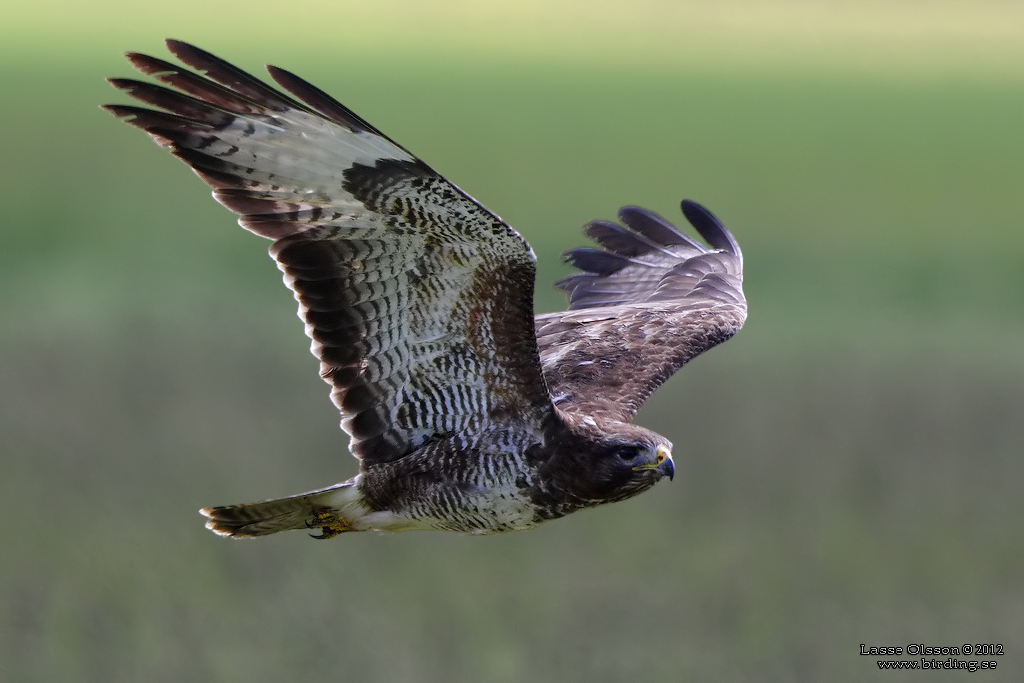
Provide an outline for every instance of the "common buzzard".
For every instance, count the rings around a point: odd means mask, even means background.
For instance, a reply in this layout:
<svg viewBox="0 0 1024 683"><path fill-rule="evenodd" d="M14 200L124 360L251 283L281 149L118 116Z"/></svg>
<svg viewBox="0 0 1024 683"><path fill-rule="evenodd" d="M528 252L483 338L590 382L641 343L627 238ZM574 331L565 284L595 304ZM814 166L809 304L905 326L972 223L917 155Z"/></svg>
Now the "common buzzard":
<svg viewBox="0 0 1024 683"><path fill-rule="evenodd" d="M139 53L126 54L133 67L170 87L129 79L110 79L113 86L158 110L118 104L104 107L172 151L214 189L214 198L239 215L242 227L273 242L270 252L299 303L299 312L355 455L361 462L359 475L334 486L278 500L203 509L210 530L231 537L254 537L290 529L320 529L320 539L348 531L434 529L482 533L524 529L577 510L633 497L675 473L668 439L629 422L648 396L687 360L733 336L745 319L741 250L732 236L710 212L695 202L682 201L682 213L712 248L694 241L660 216L636 207L622 208L617 222L593 221L584 231L603 248L572 249L565 258L581 271L557 283L569 295L569 311L533 316L535 257L527 242L507 224L394 141L317 88L285 70L269 65L269 74L289 95L188 43L168 39L168 49L194 71Z"/></svg>

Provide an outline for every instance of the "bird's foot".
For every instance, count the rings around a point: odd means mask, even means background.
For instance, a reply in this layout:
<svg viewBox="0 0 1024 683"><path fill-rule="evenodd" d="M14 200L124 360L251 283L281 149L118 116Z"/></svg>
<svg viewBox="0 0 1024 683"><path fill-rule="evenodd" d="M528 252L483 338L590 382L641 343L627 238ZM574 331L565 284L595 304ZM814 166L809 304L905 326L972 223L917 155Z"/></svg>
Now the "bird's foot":
<svg viewBox="0 0 1024 683"><path fill-rule="evenodd" d="M312 515L306 524L307 528L315 528L319 527L322 530L320 535L309 534L311 537L319 540L328 539L350 530L350 524L334 510L328 507L322 507L320 508L315 508Z"/></svg>

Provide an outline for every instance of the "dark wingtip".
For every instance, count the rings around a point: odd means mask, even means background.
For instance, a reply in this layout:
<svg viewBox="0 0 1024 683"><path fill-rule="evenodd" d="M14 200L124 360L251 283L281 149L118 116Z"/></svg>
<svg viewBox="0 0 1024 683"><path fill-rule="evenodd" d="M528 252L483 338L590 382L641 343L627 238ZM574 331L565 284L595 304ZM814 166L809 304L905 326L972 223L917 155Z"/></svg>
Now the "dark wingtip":
<svg viewBox="0 0 1024 683"><path fill-rule="evenodd" d="M302 82L302 84L307 85L307 82L286 69L270 64L266 64L265 67L268 72L271 76L278 84L287 89L288 86L284 83L291 82L298 80Z"/></svg>
<svg viewBox="0 0 1024 683"><path fill-rule="evenodd" d="M165 43L169 51L186 65L203 73L208 78L230 89L236 96L240 95L262 106L279 111L295 108L304 111L309 111L308 107L280 92L247 72L211 53L184 41L168 38Z"/></svg>
<svg viewBox="0 0 1024 683"><path fill-rule="evenodd" d="M632 230L642 235L657 245L666 246L686 245L695 249L699 252L704 251L703 247L691 239L670 222L653 212L636 206L625 206L620 209L618 214L621 221Z"/></svg>
<svg viewBox="0 0 1024 683"><path fill-rule="evenodd" d="M563 261L582 271L606 276L617 272L631 263L629 259L613 252L587 247L581 247L564 252L562 256Z"/></svg>
<svg viewBox="0 0 1024 683"><path fill-rule="evenodd" d="M397 144L363 119L325 92L304 79L285 69L272 65L266 65L266 69L275 82L321 115L353 131L365 131L387 139L397 146Z"/></svg>
<svg viewBox="0 0 1024 683"><path fill-rule="evenodd" d="M166 48L177 56L179 51L190 51L188 50L198 51L205 54L205 52L188 42L172 38L168 38L164 40Z"/></svg>
<svg viewBox="0 0 1024 683"><path fill-rule="evenodd" d="M168 50L184 63L196 69L207 71L212 67L223 66L233 70L237 68L215 55L185 41L169 38L164 41Z"/></svg>
<svg viewBox="0 0 1024 683"><path fill-rule="evenodd" d="M145 84L137 80L129 78L113 77L105 79L115 89L126 92L129 94L138 87Z"/></svg>
<svg viewBox="0 0 1024 683"><path fill-rule="evenodd" d="M688 221L712 247L726 251L740 256L741 252L738 243L717 217L708 209L695 201L684 199L681 203L682 212Z"/></svg>
<svg viewBox="0 0 1024 683"><path fill-rule="evenodd" d="M181 67L175 65L167 61L138 52L126 52L125 56L135 69L148 75L156 75L164 73L174 73L182 71Z"/></svg>
<svg viewBox="0 0 1024 683"><path fill-rule="evenodd" d="M347 127L357 129L366 129L363 127L354 127L351 113L335 100L320 89L304 79L285 69L269 64L264 67L276 83L323 115ZM339 109L349 116L338 116Z"/></svg>
<svg viewBox="0 0 1024 683"><path fill-rule="evenodd" d="M128 51L123 54L127 60L134 65L137 62L146 62L155 58L153 58L146 54L134 51Z"/></svg>
<svg viewBox="0 0 1024 683"><path fill-rule="evenodd" d="M146 130L146 123L138 119L145 118L148 114L154 117L171 116L163 113L142 108L132 105L110 104L104 104L99 107L132 126Z"/></svg>

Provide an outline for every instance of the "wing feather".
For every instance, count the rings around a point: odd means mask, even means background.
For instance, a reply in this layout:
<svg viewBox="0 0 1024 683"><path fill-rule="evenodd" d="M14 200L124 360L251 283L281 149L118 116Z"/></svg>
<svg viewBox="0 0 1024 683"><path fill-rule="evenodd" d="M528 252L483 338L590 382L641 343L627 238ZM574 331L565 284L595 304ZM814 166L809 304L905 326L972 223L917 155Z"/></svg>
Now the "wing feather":
<svg viewBox="0 0 1024 683"><path fill-rule="evenodd" d="M168 147L214 189L214 198L238 214L241 226L274 242L270 251L294 293L324 379L332 385L332 399L342 414L342 426L352 437L350 449L367 464L392 461L435 438L449 434L469 435L514 421L519 429L539 430L552 409L540 366L533 316L534 256L525 241L503 221L325 93L285 70L269 67L273 79L299 99L286 95L223 60L186 43L170 40L167 47L183 62L206 75L136 52L128 55L132 65L165 85L113 78L111 84L138 100L163 111L112 104L106 108Z"/></svg>
<svg viewBox="0 0 1024 683"><path fill-rule="evenodd" d="M557 286L569 293L570 311L536 316L537 333L544 373L560 410L628 422L652 392L688 360L734 335L746 318L746 304L742 289L742 252L733 237L709 211L695 202L683 201L683 214L714 249L708 250L660 216L636 207L624 207L619 214L626 227L603 221L594 221L584 230L605 249L581 248L566 253L567 261L584 271L561 280Z"/></svg>

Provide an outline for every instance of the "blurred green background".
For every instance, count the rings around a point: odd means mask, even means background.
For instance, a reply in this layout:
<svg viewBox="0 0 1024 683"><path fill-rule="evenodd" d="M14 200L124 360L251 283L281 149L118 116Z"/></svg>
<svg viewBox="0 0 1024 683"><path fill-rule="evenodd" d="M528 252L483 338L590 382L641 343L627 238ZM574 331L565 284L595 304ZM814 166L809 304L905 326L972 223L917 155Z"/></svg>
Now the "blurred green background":
<svg viewBox="0 0 1024 683"><path fill-rule="evenodd" d="M1007 653L984 681L1020 680L1024 647L1024 71L1024 6L1015 2L492 2L453 1L84 3L55 1L5 7L0 33L0 517L0 679L7 681L812 681L917 680L920 675L880 672L858 645L1004 643ZM540 258L539 311L563 306L551 283L566 272L557 254L581 243L580 225L632 203L676 219L683 196L705 203L729 225L745 249L750 319L739 337L693 363L656 395L638 419L676 442L678 478L639 498L512 535L477 538L437 533L347 536L322 544L293 532L253 542L223 541L203 529L197 508L297 493L345 479L357 471L287 293L260 240L240 229L185 166L97 107L125 100L101 79L131 73L120 53L131 48L162 56L165 35L190 40L250 70L270 61L298 72L356 110L512 223L532 242ZM929 681L962 680L964 673L928 672Z"/></svg>

